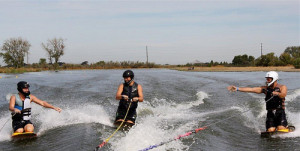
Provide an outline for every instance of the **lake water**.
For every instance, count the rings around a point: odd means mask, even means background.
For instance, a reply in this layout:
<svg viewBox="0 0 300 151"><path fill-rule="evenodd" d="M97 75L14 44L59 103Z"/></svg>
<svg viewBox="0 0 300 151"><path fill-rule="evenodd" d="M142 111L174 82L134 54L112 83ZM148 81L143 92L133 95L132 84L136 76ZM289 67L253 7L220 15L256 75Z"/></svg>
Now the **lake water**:
<svg viewBox="0 0 300 151"><path fill-rule="evenodd" d="M265 72L186 72L163 69L135 69L135 81L143 86L145 102L140 103L137 110L138 116L136 124L129 132L119 131L108 143L102 150L129 151L135 151L144 149L150 146L164 142L198 128L209 125L207 129L175 141L173 141L152 150L166 151L181 150L195 151L202 150L210 151L227 150L233 151L248 150L300 150L300 74L293 72L279 72L280 79L279 83L284 84L288 87L288 94L286 98L287 106L286 112L289 124L297 127L295 132L272 138L260 138L260 132L265 130L265 124L266 112L263 94L238 93L231 93L225 88L230 85L245 86L262 86L265 81ZM42 150L59 151L72 150L81 151L92 150L116 130L113 123L118 105L115 95L119 84L123 82L122 76L123 70L82 70L78 71L67 71L27 73L16 75L0 74L0 127L0 150ZM38 138L33 140L15 141L10 138L12 132L10 114L8 110L8 99L11 93L16 93L16 83L22 80L29 81L31 93L39 98L63 109L61 113L37 105L32 102L32 118ZM234 118L223 120L230 116Z"/></svg>

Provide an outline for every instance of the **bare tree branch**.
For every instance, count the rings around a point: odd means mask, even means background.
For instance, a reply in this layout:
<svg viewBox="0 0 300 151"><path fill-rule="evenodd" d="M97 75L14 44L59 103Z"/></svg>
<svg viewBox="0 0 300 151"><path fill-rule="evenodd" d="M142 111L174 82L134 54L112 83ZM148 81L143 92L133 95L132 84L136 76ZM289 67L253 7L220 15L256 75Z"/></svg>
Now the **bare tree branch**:
<svg viewBox="0 0 300 151"><path fill-rule="evenodd" d="M49 61L52 65L53 61L51 60L54 59L54 63L57 64L60 58L60 57L64 55L64 47L65 49L64 40L62 38L56 39L58 38L55 38L51 40L48 40L46 44L42 43L42 47L46 50L48 57Z"/></svg>

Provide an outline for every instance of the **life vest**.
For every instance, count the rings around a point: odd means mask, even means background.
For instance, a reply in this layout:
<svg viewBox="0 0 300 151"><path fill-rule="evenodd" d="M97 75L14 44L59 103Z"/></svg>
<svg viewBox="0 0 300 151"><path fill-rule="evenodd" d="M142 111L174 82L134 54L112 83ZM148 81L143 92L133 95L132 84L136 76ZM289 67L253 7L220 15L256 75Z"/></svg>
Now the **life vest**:
<svg viewBox="0 0 300 151"><path fill-rule="evenodd" d="M284 104L285 98L280 98L279 96L275 96L271 99L270 99L272 96L272 92L281 92L279 87L282 85L277 84L277 85L274 89L269 87L266 89L264 93L266 94L265 101L269 100L270 101L266 102L266 108L267 110L280 109L285 109L285 102Z"/></svg>
<svg viewBox="0 0 300 151"><path fill-rule="evenodd" d="M30 102L31 104L30 97L31 96L26 96L24 101L22 101L19 95L20 94L17 94L15 95L16 99L14 108L19 109L21 112L21 114L15 114L13 117L13 119L18 120L30 120L31 118L31 107Z"/></svg>
<svg viewBox="0 0 300 151"><path fill-rule="evenodd" d="M138 83L134 82L135 83L131 86L127 85L128 84L123 84L123 90L121 94L123 95L127 95L129 99L130 100L134 98L135 97L139 97L138 92ZM128 108L129 103L130 102L123 99L121 99L119 103L119 106L124 106L122 107ZM138 100L137 102L132 102L130 109L131 107L131 109L134 108L134 109L137 108L138 104Z"/></svg>

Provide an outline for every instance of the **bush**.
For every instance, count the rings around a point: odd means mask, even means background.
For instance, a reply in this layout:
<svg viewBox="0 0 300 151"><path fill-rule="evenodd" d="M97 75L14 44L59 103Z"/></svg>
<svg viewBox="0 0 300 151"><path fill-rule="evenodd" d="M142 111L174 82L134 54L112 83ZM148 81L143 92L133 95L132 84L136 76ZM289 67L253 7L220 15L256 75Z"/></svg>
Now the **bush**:
<svg viewBox="0 0 300 151"><path fill-rule="evenodd" d="M255 62L254 63L255 59L253 56L249 56L245 54L243 55L234 56L234 59L232 61L232 65L237 66L253 66Z"/></svg>
<svg viewBox="0 0 300 151"><path fill-rule="evenodd" d="M293 64L296 69L300 69L300 58L298 58L294 60Z"/></svg>

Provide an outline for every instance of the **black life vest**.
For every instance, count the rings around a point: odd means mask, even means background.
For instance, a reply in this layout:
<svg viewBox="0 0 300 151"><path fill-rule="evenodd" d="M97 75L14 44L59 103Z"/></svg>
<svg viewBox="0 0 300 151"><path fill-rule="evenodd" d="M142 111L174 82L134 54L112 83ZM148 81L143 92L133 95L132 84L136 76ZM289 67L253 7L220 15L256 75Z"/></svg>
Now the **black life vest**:
<svg viewBox="0 0 300 151"><path fill-rule="evenodd" d="M138 92L138 85L135 81L134 84L132 86L126 85L128 84L123 84L123 90L121 94L123 95L127 95L129 99L130 100L134 98L135 97L139 97ZM129 104L129 101L127 101L123 99L121 99L119 103L119 106L122 106L127 109ZM132 102L130 109L136 109L138 105L138 101L136 102Z"/></svg>
<svg viewBox="0 0 300 151"><path fill-rule="evenodd" d="M280 87L279 83L274 89L269 87L266 89L265 89L264 93L266 94L265 101L267 101L268 100L270 101L266 102L266 108L267 110L278 109L285 109L285 105L284 102L285 98L280 98L279 96L275 96L270 100L269 99L272 97L272 92L280 92L280 90L279 85Z"/></svg>

